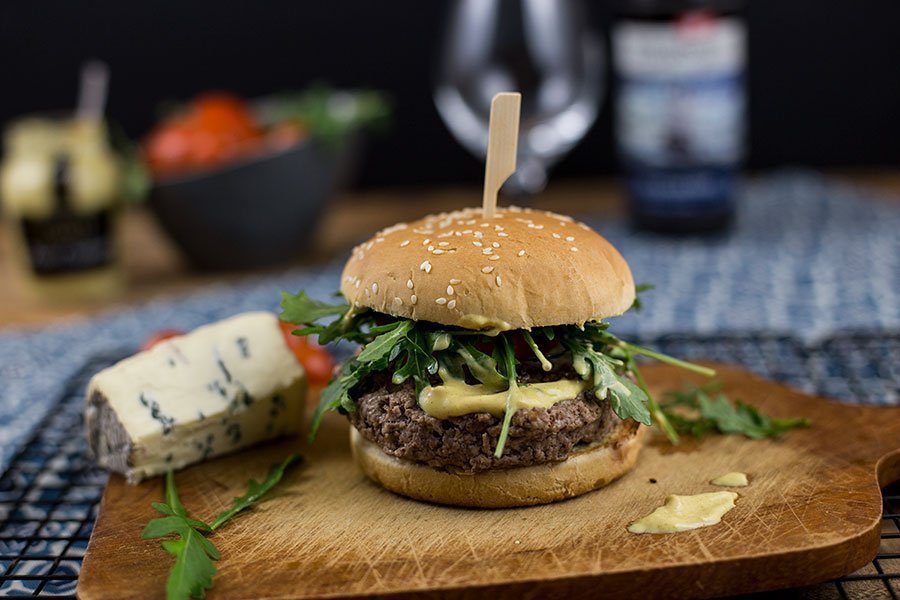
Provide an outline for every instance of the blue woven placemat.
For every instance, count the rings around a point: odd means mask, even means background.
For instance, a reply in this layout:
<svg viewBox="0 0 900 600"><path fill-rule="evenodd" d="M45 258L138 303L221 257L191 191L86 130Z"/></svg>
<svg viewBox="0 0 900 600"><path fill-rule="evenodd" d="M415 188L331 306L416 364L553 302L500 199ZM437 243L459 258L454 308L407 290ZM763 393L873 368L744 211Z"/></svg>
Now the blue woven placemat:
<svg viewBox="0 0 900 600"><path fill-rule="evenodd" d="M814 174L793 172L774 175L749 182L741 193L739 223L731 234L718 238L676 238L632 233L623 220L600 220L578 215L609 238L626 256L638 282L653 282L658 288L646 294L644 311L615 320L616 333L646 337L673 332L694 333L764 331L785 333L809 341L843 330L900 330L900 203L873 197L871 192L833 182ZM58 396L64 383L91 357L112 351L135 349L151 332L163 328L187 329L249 309L276 309L279 289L304 289L323 299L337 288L341 259L314 270L294 270L234 286L216 286L186 297L152 302L136 308L45 331L6 331L0 335L0 472Z"/></svg>

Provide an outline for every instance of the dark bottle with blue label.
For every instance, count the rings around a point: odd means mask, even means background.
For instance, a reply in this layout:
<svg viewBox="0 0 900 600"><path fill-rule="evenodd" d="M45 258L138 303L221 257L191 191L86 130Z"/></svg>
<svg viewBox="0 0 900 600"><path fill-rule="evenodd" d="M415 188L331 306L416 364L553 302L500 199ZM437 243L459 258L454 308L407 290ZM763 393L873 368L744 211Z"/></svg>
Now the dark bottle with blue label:
<svg viewBox="0 0 900 600"><path fill-rule="evenodd" d="M627 0L621 3L611 31L614 70L616 78L615 109L615 133L617 148L625 174L631 215L639 228L670 232L705 232L725 229L733 219L737 179L744 155L746 43L746 25L739 2L723 0Z"/></svg>

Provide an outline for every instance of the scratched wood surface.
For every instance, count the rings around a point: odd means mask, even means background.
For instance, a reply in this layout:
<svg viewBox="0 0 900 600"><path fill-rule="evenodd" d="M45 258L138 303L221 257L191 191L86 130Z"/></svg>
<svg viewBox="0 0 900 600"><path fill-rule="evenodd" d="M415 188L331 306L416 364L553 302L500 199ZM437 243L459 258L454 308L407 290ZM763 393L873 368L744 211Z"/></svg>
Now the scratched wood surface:
<svg viewBox="0 0 900 600"><path fill-rule="evenodd" d="M778 416L805 415L815 420L812 429L791 432L781 440L756 442L733 436L717 436L673 448L657 436L649 442L633 472L604 490L554 505L512 510L464 510L418 503L381 490L366 480L349 459L346 424L338 416L328 420L318 442L307 451L305 464L291 473L273 496L212 536L223 555L210 599L341 597L361 595L452 597L482 593L496 598L609 596L614 597L705 597L809 584L851 572L871 560L879 543L880 486L900 478L900 409L850 406L810 397L732 368L719 368L724 391L734 398L743 398ZM160 480L132 487L116 476L110 479L84 562L77 594L85 600L161 597L171 559L152 541L140 540L140 530L154 514L149 503L163 497ZM210 519L241 491L248 476L262 477L269 465L303 443L290 440L181 471L177 479L184 503L196 517ZM716 526L670 535L632 535L625 525L660 505L667 493L691 494L721 489L707 484L710 479L732 470L749 473L750 487L734 489L740 494L736 507ZM647 373L655 390L679 388L687 379L683 372L659 365Z"/></svg>

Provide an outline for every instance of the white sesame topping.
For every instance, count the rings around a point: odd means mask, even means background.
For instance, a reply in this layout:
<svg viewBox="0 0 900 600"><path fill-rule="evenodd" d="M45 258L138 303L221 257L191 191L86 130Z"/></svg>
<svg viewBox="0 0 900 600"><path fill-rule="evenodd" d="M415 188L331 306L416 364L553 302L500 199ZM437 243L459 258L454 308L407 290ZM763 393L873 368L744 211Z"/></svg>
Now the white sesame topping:
<svg viewBox="0 0 900 600"><path fill-rule="evenodd" d="M492 255L487 257L490 260L499 260L501 256L497 255Z"/></svg>
<svg viewBox="0 0 900 600"><path fill-rule="evenodd" d="M492 245L493 248L500 248L500 244L497 242L493 242Z"/></svg>
<svg viewBox="0 0 900 600"><path fill-rule="evenodd" d="M441 249L434 249L432 253L436 255L443 254L445 251Z"/></svg>
<svg viewBox="0 0 900 600"><path fill-rule="evenodd" d="M573 252L577 252L578 250L578 248L573 246L569 249Z"/></svg>
<svg viewBox="0 0 900 600"><path fill-rule="evenodd" d="M466 229L462 231L462 234L469 235L467 234L472 234L472 230L470 229Z"/></svg>
<svg viewBox="0 0 900 600"><path fill-rule="evenodd" d="M500 232L498 231L503 231L504 229L503 227L499 225L495 225L494 227L495 231Z"/></svg>
<svg viewBox="0 0 900 600"><path fill-rule="evenodd" d="M454 287L453 289L452 285L448 285L446 291L448 296L452 296L454 293Z"/></svg>
<svg viewBox="0 0 900 600"><path fill-rule="evenodd" d="M372 291L373 293L377 293L378 289L378 285L377 283L373 283L371 287L372 287Z"/></svg>
<svg viewBox="0 0 900 600"><path fill-rule="evenodd" d="M440 241L438 245L443 247L448 246L449 246L449 242L443 241L441 243Z"/></svg>
<svg viewBox="0 0 900 600"><path fill-rule="evenodd" d="M571 242L575 240L574 236L567 236L565 239L566 241Z"/></svg>
<svg viewBox="0 0 900 600"><path fill-rule="evenodd" d="M483 228L489 227L489 224L487 223L481 223L479 226Z"/></svg>
<svg viewBox="0 0 900 600"><path fill-rule="evenodd" d="M361 280L357 279L354 284L355 288L358 289L359 289L360 285L360 281Z"/></svg>
<svg viewBox="0 0 900 600"><path fill-rule="evenodd" d="M504 232L499 232L498 235L500 237L508 237L509 234Z"/></svg>
<svg viewBox="0 0 900 600"><path fill-rule="evenodd" d="M478 241L473 241L472 244L477 247L481 247L483 246L482 242Z"/></svg>
<svg viewBox="0 0 900 600"><path fill-rule="evenodd" d="M375 241L376 243L380 243L385 241L385 238L383 237L377 237Z"/></svg>
<svg viewBox="0 0 900 600"><path fill-rule="evenodd" d="M403 240L405 241L401 242L400 247L405 247L409 245L411 241L407 240Z"/></svg>
<svg viewBox="0 0 900 600"><path fill-rule="evenodd" d="M450 300L447 305L448 308L450 309L454 309L456 305L456 300Z"/></svg>
<svg viewBox="0 0 900 600"><path fill-rule="evenodd" d="M534 228L540 230L544 228L544 225L534 225Z"/></svg>
<svg viewBox="0 0 900 600"><path fill-rule="evenodd" d="M516 255L520 257L525 255L525 250L520 250Z"/></svg>
<svg viewBox="0 0 900 600"><path fill-rule="evenodd" d="M414 285L412 279L408 279L407 284L406 284L408 289L413 289Z"/></svg>
<svg viewBox="0 0 900 600"><path fill-rule="evenodd" d="M443 305L447 303L447 299L443 297L440 297L436 299L435 302L440 305Z"/></svg>
<svg viewBox="0 0 900 600"><path fill-rule="evenodd" d="M423 240L422 245L423 245L427 246L430 242L431 241L430 238L427 238Z"/></svg>
<svg viewBox="0 0 900 600"><path fill-rule="evenodd" d="M492 254L493 253L493 249L491 248L484 248L482 251L483 254L488 255Z"/></svg>
<svg viewBox="0 0 900 600"><path fill-rule="evenodd" d="M413 294L410 298L410 304L415 305L417 302L417 295Z"/></svg>
<svg viewBox="0 0 900 600"><path fill-rule="evenodd" d="M553 233L552 236L557 239L560 239L562 236L558 233Z"/></svg>
<svg viewBox="0 0 900 600"><path fill-rule="evenodd" d="M497 275L495 278L496 284L499 288L502 284L501 276Z"/></svg>
<svg viewBox="0 0 900 600"><path fill-rule="evenodd" d="M490 266L486 266L481 269L483 273L491 273L494 269L494 267Z"/></svg>
<svg viewBox="0 0 900 600"><path fill-rule="evenodd" d="M457 284L461 283L461 280L457 278L453 278L449 280L449 283L453 285L457 285Z"/></svg>
<svg viewBox="0 0 900 600"><path fill-rule="evenodd" d="M431 252L435 249L433 245L429 245L427 248L428 251Z"/></svg>
<svg viewBox="0 0 900 600"><path fill-rule="evenodd" d="M477 231L474 232L474 236L479 239L482 239L483 237L483 232L475 230Z"/></svg>
<svg viewBox="0 0 900 600"><path fill-rule="evenodd" d="M396 304L402 305L403 303L402 299L398 297L394 297L393 302Z"/></svg>
<svg viewBox="0 0 900 600"><path fill-rule="evenodd" d="M432 268L432 267L431 263L427 260L426 260L422 262L420 266L420 270L427 272L425 273L430 273Z"/></svg>

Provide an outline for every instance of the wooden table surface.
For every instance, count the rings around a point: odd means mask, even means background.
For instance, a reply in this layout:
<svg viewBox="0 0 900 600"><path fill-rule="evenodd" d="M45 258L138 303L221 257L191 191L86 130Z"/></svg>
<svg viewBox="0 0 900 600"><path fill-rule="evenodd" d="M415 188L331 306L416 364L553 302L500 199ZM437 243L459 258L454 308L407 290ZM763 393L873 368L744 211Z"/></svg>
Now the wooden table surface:
<svg viewBox="0 0 900 600"><path fill-rule="evenodd" d="M262 275L265 271L205 274L190 271L177 251L145 209L131 209L125 216L123 225L124 261L128 283L126 293L119 299L101 304L45 304L27 298L10 256L8 240L3 239L4 231L0 228L0 326L38 326L82 317L167 295L182 294L214 282L238 280ZM353 244L371 235L376 229L433 212L455 209L480 203L481 190L476 187L445 187L439 188L383 190L346 193L336 198L327 210L312 251L297 261L298 265L311 264L341 255ZM612 180L556 182L531 202L532 206L570 214L589 212L620 212L623 200L620 186ZM834 172L836 178L900 195L900 171Z"/></svg>

